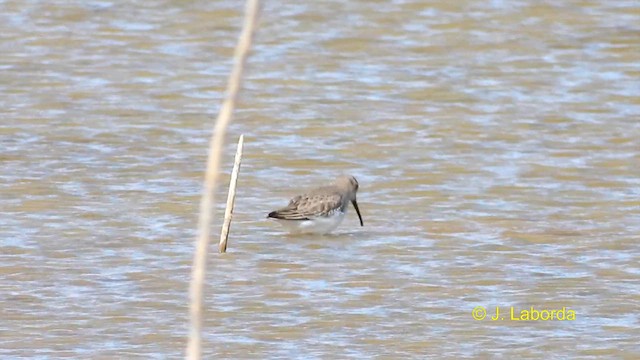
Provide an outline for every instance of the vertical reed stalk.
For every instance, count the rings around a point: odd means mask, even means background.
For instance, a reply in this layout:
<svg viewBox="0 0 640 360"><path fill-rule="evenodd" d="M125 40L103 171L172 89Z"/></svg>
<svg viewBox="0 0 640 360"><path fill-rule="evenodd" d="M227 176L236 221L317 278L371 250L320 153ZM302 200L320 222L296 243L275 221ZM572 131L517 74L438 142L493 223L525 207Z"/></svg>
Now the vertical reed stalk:
<svg viewBox="0 0 640 360"><path fill-rule="evenodd" d="M232 220L235 200L237 182L242 158L244 135L241 135L238 142L237 151L235 157L233 170L231 176L225 214L223 226L221 232L219 246L219 253L225 253L227 248L227 244L231 221Z"/></svg>
<svg viewBox="0 0 640 360"><path fill-rule="evenodd" d="M191 360L200 360L202 353L202 326L203 292L206 270L206 265L210 234L210 226L212 218L212 208L215 197L215 191L224 139L227 127L231 120L240 87L245 64L257 21L259 9L259 0L247 0L245 7L245 14L243 26L234 54L234 64L228 81L226 95L219 112L210 142L203 192L200 205L200 214L198 224L198 233L196 241L196 247L193 260L189 293L190 297L189 310L190 321L188 342L186 352L186 359Z"/></svg>

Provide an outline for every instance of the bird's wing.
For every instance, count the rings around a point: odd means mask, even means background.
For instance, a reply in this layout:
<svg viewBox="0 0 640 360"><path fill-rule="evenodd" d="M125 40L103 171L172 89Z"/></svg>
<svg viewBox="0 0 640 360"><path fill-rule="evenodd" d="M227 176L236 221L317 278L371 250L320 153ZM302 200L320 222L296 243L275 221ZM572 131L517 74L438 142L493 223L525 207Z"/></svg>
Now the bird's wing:
<svg viewBox="0 0 640 360"><path fill-rule="evenodd" d="M322 195L318 194L309 194L299 195L293 198L286 207L272 212L267 216L274 218L288 220L309 220L316 217L323 216L329 216L333 211L341 209L342 199L341 195L336 193L337 194L326 194Z"/></svg>

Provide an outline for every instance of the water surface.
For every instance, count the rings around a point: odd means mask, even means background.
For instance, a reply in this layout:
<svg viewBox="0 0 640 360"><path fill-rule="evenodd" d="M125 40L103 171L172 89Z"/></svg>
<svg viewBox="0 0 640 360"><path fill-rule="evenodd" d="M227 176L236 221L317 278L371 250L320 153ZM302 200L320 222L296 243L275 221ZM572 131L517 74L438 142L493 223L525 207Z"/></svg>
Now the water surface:
<svg viewBox="0 0 640 360"><path fill-rule="evenodd" d="M517 1L508 2L332 1L300 4L266 1L241 100L230 131L224 166L225 184L238 135L245 134L245 154L228 254L218 255L212 247L206 290L205 354L207 358L541 358L632 358L640 352L640 176L640 58L640 9L635 1L572 1L561 2ZM202 176L210 131L221 99L242 17L240 3L229 1L4 1L0 1L0 330L0 355L7 358L182 358L187 334L187 293ZM285 204L298 189L321 185L344 173L356 175L361 185L359 201L366 227L360 227L353 210L335 235L292 237L264 218L267 212ZM576 321L475 321L470 313L476 306L527 309L574 309ZM214 235L222 216L217 212Z"/></svg>

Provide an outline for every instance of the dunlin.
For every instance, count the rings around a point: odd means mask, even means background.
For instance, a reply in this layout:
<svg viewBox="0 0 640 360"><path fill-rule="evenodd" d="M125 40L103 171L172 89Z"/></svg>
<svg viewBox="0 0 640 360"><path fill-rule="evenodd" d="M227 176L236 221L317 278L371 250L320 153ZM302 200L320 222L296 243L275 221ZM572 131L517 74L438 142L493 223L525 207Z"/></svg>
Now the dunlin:
<svg viewBox="0 0 640 360"><path fill-rule="evenodd" d="M354 176L344 176L338 178L333 185L320 187L303 194L293 197L287 206L283 208L269 213L267 217L275 219L293 233L305 233L326 234L337 228L342 221L348 207L350 201L353 205L359 218L361 226L363 226L363 221L357 204L356 195L359 185Z"/></svg>

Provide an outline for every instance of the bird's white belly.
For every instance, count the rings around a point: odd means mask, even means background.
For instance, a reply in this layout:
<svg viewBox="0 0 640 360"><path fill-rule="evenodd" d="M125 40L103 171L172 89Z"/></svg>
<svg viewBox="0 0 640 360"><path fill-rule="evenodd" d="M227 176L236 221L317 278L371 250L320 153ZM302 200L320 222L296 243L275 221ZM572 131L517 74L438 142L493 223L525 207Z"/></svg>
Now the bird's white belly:
<svg viewBox="0 0 640 360"><path fill-rule="evenodd" d="M309 234L326 234L332 231L338 227L344 218L344 212L337 211L333 215L326 217L317 217L311 220L275 220L280 224L284 226L290 233Z"/></svg>

